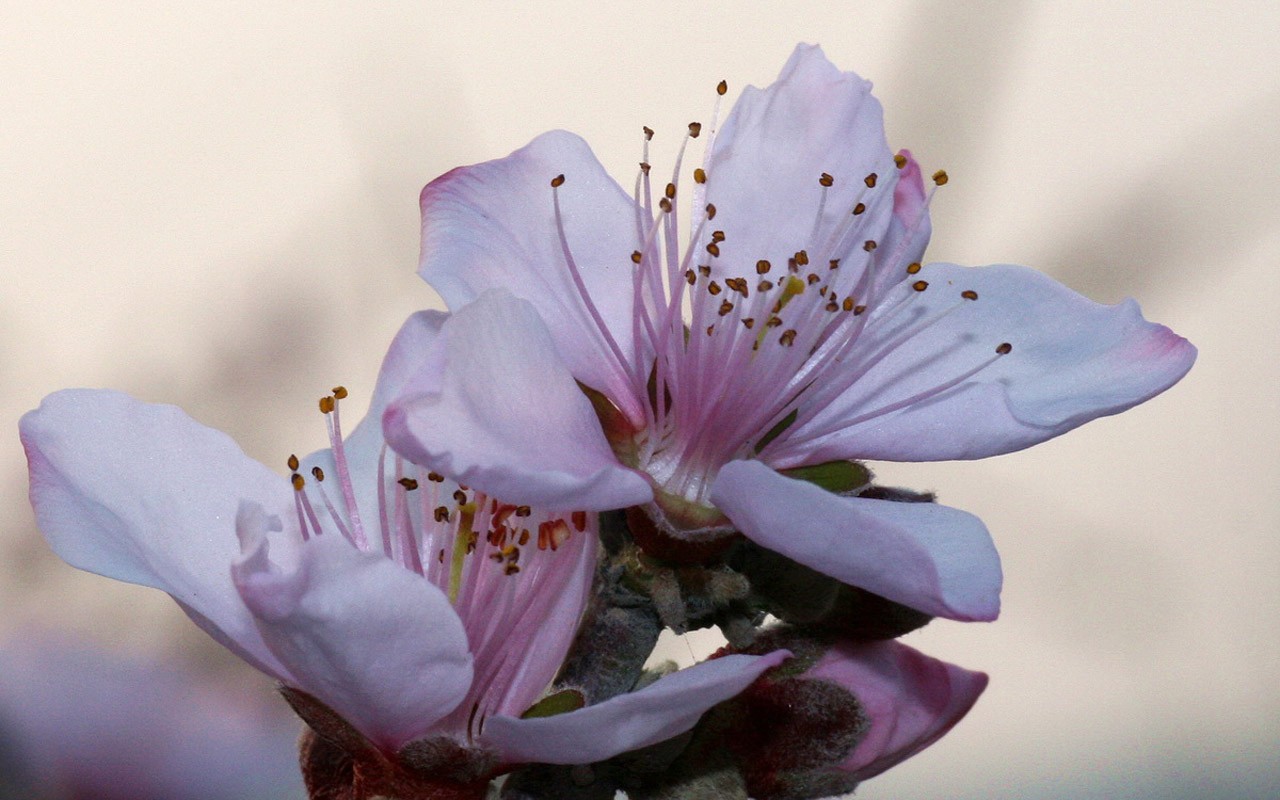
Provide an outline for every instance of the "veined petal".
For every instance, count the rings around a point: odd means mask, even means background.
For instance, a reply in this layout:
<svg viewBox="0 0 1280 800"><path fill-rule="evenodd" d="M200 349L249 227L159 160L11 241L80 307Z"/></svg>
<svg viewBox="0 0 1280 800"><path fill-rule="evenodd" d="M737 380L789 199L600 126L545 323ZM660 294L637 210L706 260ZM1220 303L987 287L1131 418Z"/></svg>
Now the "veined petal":
<svg viewBox="0 0 1280 800"><path fill-rule="evenodd" d="M303 544L296 569L283 569L270 561L266 539L250 526L241 530L244 554L232 569L236 587L268 646L295 678L289 683L321 700L376 744L391 751L429 731L431 725L454 709L465 695L472 681L472 661L463 627L444 593L420 576L402 568L380 555L359 551L340 536L326 533ZM241 514L248 521L257 515L251 507Z"/></svg>
<svg viewBox="0 0 1280 800"><path fill-rule="evenodd" d="M30 497L40 529L54 551L72 566L116 579L160 589L171 595L203 629L258 668L286 682L293 676L267 647L232 584L228 568L237 556L236 517L241 500L250 500L276 514L292 507L288 482L250 458L225 434L198 424L177 407L144 403L117 392L75 389L53 393L19 422L30 471ZM272 546L284 564L296 558L296 531L273 535Z"/></svg>
<svg viewBox="0 0 1280 800"><path fill-rule="evenodd" d="M927 282L927 289L917 292L904 282L876 313L895 315L889 324L878 324L874 314L858 346L860 354L888 353L839 395L809 417L801 404L800 421L769 458L777 466L842 458L858 458L909 461L980 458L1018 450L1060 435L1090 420L1123 411L1169 388L1189 370L1196 357L1196 348L1164 326L1147 322L1132 299L1115 306L1100 305L1029 269L1010 265L973 268L931 263L910 280ZM852 359L848 369L863 370L859 359ZM973 301L961 297L967 290L977 296Z"/></svg>
<svg viewBox="0 0 1280 800"><path fill-rule="evenodd" d="M422 254L419 272L455 312L491 288L503 288L533 303L549 327L551 335L572 373L586 384L616 399L631 419L642 419L643 410L625 373L634 359L631 319L632 289L630 253L637 248L634 202L603 169L583 139L563 131L551 131L503 159L456 169L428 184L422 192ZM550 182L558 175L566 176L560 195L564 236L589 296L619 350L616 354L587 308L575 283L559 237Z"/></svg>
<svg viewBox="0 0 1280 800"><path fill-rule="evenodd" d="M531 304L495 290L459 310L443 327L443 359L432 359L402 396L391 403L383 419L388 443L407 458L509 502L552 508L599 510L624 507L652 500L652 489L641 475L621 465L611 450L592 406L559 356L547 328Z"/></svg>
<svg viewBox="0 0 1280 800"><path fill-rule="evenodd" d="M987 685L988 676L931 658L897 641L867 643L842 642L832 647L805 676L810 679L828 680L849 690L856 696L870 723L865 736L837 769L861 781L875 776L926 748L940 738L967 714Z"/></svg>
<svg viewBox="0 0 1280 800"><path fill-rule="evenodd" d="M781 266L798 250L807 249L814 258L839 258L868 239L880 239L889 222L892 187L897 171L885 138L881 105L871 94L871 84L855 74L838 70L815 45L798 45L774 84L764 89L746 87L719 131L707 167L707 200L716 207L715 227L724 230L720 261L745 267L763 258ZM849 222L851 211L864 196L869 210L859 220L858 235L829 251L823 246L832 232ZM818 182L824 172L832 177L832 185L824 190ZM875 173L878 187L870 193L865 180Z"/></svg>
<svg viewBox="0 0 1280 800"><path fill-rule="evenodd" d="M838 496L808 482L784 477L757 460L739 461L723 466L712 487L711 498L743 534L756 543L836 579L929 614L964 621L988 621L997 617L1002 577L999 558L986 527L975 515L932 503L911 503Z"/></svg>
<svg viewBox="0 0 1280 800"><path fill-rule="evenodd" d="M486 721L482 736L484 742L495 749L506 763L588 764L662 741L689 730L709 708L740 693L764 672L791 656L788 651L780 650L764 656L731 655L707 661L665 676L644 689L561 715L528 719L500 716Z"/></svg>

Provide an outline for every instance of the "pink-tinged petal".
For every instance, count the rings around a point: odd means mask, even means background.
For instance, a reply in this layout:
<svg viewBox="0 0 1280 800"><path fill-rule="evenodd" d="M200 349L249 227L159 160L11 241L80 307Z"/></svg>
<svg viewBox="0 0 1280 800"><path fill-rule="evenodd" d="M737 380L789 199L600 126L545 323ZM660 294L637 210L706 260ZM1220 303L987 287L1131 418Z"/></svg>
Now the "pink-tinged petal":
<svg viewBox="0 0 1280 800"><path fill-rule="evenodd" d="M862 370L866 360L884 349L888 354L810 418L802 404L800 422L786 434L787 442L766 455L777 466L842 458L918 461L979 458L1018 450L1057 436L1097 417L1118 413L1153 397L1177 382L1190 368L1196 357L1196 348L1164 326L1147 322L1132 299L1112 307L1098 304L1027 268L1009 265L974 268L932 263L911 279L925 281L929 287L917 293L907 283L895 288L886 305L905 303L885 325L876 323L894 312L883 307L875 311L848 370ZM976 292L977 300L963 299L964 291ZM841 381L838 370L829 377Z"/></svg>
<svg viewBox="0 0 1280 800"><path fill-rule="evenodd" d="M756 543L836 579L929 614L964 621L988 621L998 617L1002 577L999 558L986 527L975 515L932 503L910 503L840 496L805 481L785 477L756 460L731 462L722 468L712 487L711 498L741 532Z"/></svg>
<svg viewBox="0 0 1280 800"><path fill-rule="evenodd" d="M272 563L265 538L249 524L257 514L249 507L241 513L246 524L240 532L245 554L232 568L235 584L269 647L295 678L289 683L321 700L377 745L392 750L427 732L431 725L454 709L467 692L472 680L472 661L463 627L445 595L428 581L380 555L359 551L335 533L314 537L302 546L298 566L290 571Z"/></svg>
<svg viewBox="0 0 1280 800"><path fill-rule="evenodd" d="M921 262L931 235L931 226L921 168L908 149L898 152L905 161L904 166L897 171L898 178L894 188L893 210L888 230L878 244L876 282L870 296L879 297L890 286L901 280L907 265Z"/></svg>
<svg viewBox="0 0 1280 800"><path fill-rule="evenodd" d="M588 764L668 739L691 729L709 708L740 693L764 672L790 657L789 651L779 650L764 656L731 655L707 661L663 677L644 689L561 715L527 719L499 716L486 721L481 738L485 744L494 748L506 763Z"/></svg>
<svg viewBox="0 0 1280 800"><path fill-rule="evenodd" d="M865 239L879 240L889 222L897 171L885 138L881 105L871 94L871 84L854 74L840 71L826 59L819 47L799 44L774 84L764 89L747 86L718 133L707 168L707 200L716 207L714 227L725 232L717 263L726 267L726 274L748 274L760 258L779 266L803 248L815 259L843 258L851 250L859 254ZM851 211L859 201L869 209L858 219L859 225L834 248L826 247L831 232L849 225ZM818 181L824 172L834 181L825 191ZM875 189L867 188L866 177L874 173L878 178ZM822 218L815 228L821 206Z"/></svg>
<svg viewBox="0 0 1280 800"><path fill-rule="evenodd" d="M644 477L620 464L606 440L594 410L557 353L553 340L532 304L494 290L455 313L443 328L443 359L433 359L401 398L392 402L383 418L387 442L405 457L511 503L563 509L600 510L630 506L651 500L653 492Z"/></svg>
<svg viewBox="0 0 1280 800"><path fill-rule="evenodd" d="M875 776L926 748L944 735L967 714L987 685L988 676L934 659L898 642L855 643L844 642L832 647L807 674L807 678L828 680L847 689L856 696L870 723L865 736L837 769L861 781Z"/></svg>
<svg viewBox="0 0 1280 800"><path fill-rule="evenodd" d="M54 551L72 566L119 580L157 588L169 593L203 629L258 668L286 682L291 675L267 648L231 582L227 568L237 556L236 514L242 500L250 500L277 514L293 507L287 481L246 456L228 436L199 424L176 407L143 403L118 392L72 389L52 394L19 422L30 470L30 497L40 529ZM272 546L286 561L293 557L295 532L273 536Z"/></svg>
<svg viewBox="0 0 1280 800"><path fill-rule="evenodd" d="M382 428L382 417L389 402L404 390L411 378L422 370L427 360L437 351L441 327L449 315L436 311L420 311L410 316L395 337L383 361L367 413L355 428L345 431L344 451L351 477L351 486L363 527L371 542L378 537L378 462L385 444ZM327 447L304 458L299 472L305 477L310 475L313 467L319 466L329 478L328 484L332 500L338 508L346 509L350 518L343 494L336 485L339 474L332 450ZM317 512L327 518L327 513L322 506ZM343 425L350 424L350 420L344 418ZM317 414L316 424L323 424Z"/></svg>
<svg viewBox="0 0 1280 800"><path fill-rule="evenodd" d="M441 295L454 312L492 288L504 288L533 303L549 327L551 335L573 374L586 384L618 399L633 420L643 415L624 371L634 359L631 319L632 287L630 254L638 247L634 202L605 171L582 139L565 131L551 131L503 159L455 169L425 186L421 196L423 234L420 273ZM619 351L615 351L588 310L576 285L558 234L550 182L560 174L566 178L559 190L564 234L586 290Z"/></svg>

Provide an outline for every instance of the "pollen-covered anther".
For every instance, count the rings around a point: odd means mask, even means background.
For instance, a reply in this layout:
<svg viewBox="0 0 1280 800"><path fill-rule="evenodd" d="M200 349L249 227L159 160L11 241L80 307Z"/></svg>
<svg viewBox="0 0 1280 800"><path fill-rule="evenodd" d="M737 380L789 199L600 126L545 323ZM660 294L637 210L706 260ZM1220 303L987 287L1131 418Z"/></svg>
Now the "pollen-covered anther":
<svg viewBox="0 0 1280 800"><path fill-rule="evenodd" d="M726 236L723 230L716 230L711 233L712 241L717 243L725 241Z"/></svg>
<svg viewBox="0 0 1280 800"><path fill-rule="evenodd" d="M295 472L299 469L300 464L299 460L295 454L291 454L287 461L287 465L290 471Z"/></svg>
<svg viewBox="0 0 1280 800"><path fill-rule="evenodd" d="M639 163L642 174L649 175L651 170L651 164L647 162L643 161Z"/></svg>
<svg viewBox="0 0 1280 800"><path fill-rule="evenodd" d="M726 81L721 80L716 88L717 94L720 96L724 96L728 90L728 86Z"/></svg>
<svg viewBox="0 0 1280 800"><path fill-rule="evenodd" d="M876 249L877 243L873 240L866 240L863 245L863 251L870 252Z"/></svg>
<svg viewBox="0 0 1280 800"><path fill-rule="evenodd" d="M831 259L829 262L829 269L834 270L838 268L840 264L840 259Z"/></svg>
<svg viewBox="0 0 1280 800"><path fill-rule="evenodd" d="M917 292L922 292L926 290L929 285L927 281L921 280L917 280L910 285L912 289Z"/></svg>
<svg viewBox="0 0 1280 800"><path fill-rule="evenodd" d="M780 317L776 316L771 316L766 323L766 327L771 328L780 327L783 323Z"/></svg>
<svg viewBox="0 0 1280 800"><path fill-rule="evenodd" d="M945 170L938 170L932 175L932 179L936 186L940 186L945 185L949 179L948 175Z"/></svg>
<svg viewBox="0 0 1280 800"><path fill-rule="evenodd" d="M702 126L701 122L690 122L688 128L690 138L698 138L701 132Z"/></svg>
<svg viewBox="0 0 1280 800"><path fill-rule="evenodd" d="M547 520L538 526L538 549L543 550L547 549L556 550L570 537L571 532L567 523L563 519Z"/></svg>
<svg viewBox="0 0 1280 800"><path fill-rule="evenodd" d="M875 173L869 173L864 179L865 185L869 188L874 188L876 185L879 176Z"/></svg>
<svg viewBox="0 0 1280 800"><path fill-rule="evenodd" d="M865 212L866 208L865 204L859 201L854 207L852 211L852 215L860 215Z"/></svg>
<svg viewBox="0 0 1280 800"><path fill-rule="evenodd" d="M762 292L766 292L774 288L775 284L773 282L766 279L759 282L757 286L758 291Z"/></svg>
<svg viewBox="0 0 1280 800"><path fill-rule="evenodd" d="M440 483L444 481L444 477L440 474L433 471L428 473L427 479L432 482Z"/></svg>
<svg viewBox="0 0 1280 800"><path fill-rule="evenodd" d="M468 500L467 494L463 490L459 489L452 494L453 500L460 506L467 504Z"/></svg>
<svg viewBox="0 0 1280 800"><path fill-rule="evenodd" d="M795 257L795 263L799 266L805 266L809 264L809 258L806 250L801 250L796 252Z"/></svg>
<svg viewBox="0 0 1280 800"><path fill-rule="evenodd" d="M795 329L786 329L781 335L779 339L780 345L787 346L792 346L794 342L797 332Z"/></svg>
<svg viewBox="0 0 1280 800"><path fill-rule="evenodd" d="M720 250L718 244L714 242L710 242L705 246L706 251L714 257L718 257L720 254Z"/></svg>
<svg viewBox="0 0 1280 800"><path fill-rule="evenodd" d="M836 312L840 310L840 305L835 300L831 300L826 304L825 309L828 312Z"/></svg>
<svg viewBox="0 0 1280 800"><path fill-rule="evenodd" d="M722 290L721 286L717 282L713 281L707 286L708 293L713 296L716 296L720 294Z"/></svg>
<svg viewBox="0 0 1280 800"><path fill-rule="evenodd" d="M580 532L585 531L587 522L587 512L583 511L574 511L571 515L571 520L575 529Z"/></svg>
<svg viewBox="0 0 1280 800"><path fill-rule="evenodd" d="M335 400L333 396L328 395L321 398L318 402L318 407L322 414L328 414L332 413L335 407Z"/></svg>
<svg viewBox="0 0 1280 800"><path fill-rule="evenodd" d="M711 269L710 265L704 264L698 266L698 272L701 276L706 277L710 277L711 273Z"/></svg>
<svg viewBox="0 0 1280 800"><path fill-rule="evenodd" d="M971 290L966 290L961 292L961 297L967 300L978 300L978 292Z"/></svg>
<svg viewBox="0 0 1280 800"><path fill-rule="evenodd" d="M919 262L913 262L906 267L907 274L911 275L915 275L921 270L922 266Z"/></svg>
<svg viewBox="0 0 1280 800"><path fill-rule="evenodd" d="M712 204L708 204L705 208L707 219L710 220L714 219L716 215L716 207Z"/></svg>
<svg viewBox="0 0 1280 800"><path fill-rule="evenodd" d="M1004 342L997 347L995 352L999 355L1006 355L1012 352L1012 344L1008 342Z"/></svg>
<svg viewBox="0 0 1280 800"><path fill-rule="evenodd" d="M834 182L833 176L828 173L824 172L819 176L819 182L822 187L827 188L833 186Z"/></svg>
<svg viewBox="0 0 1280 800"><path fill-rule="evenodd" d="M633 251L630 257L631 261L635 264L640 264L643 258L642 253L638 250Z"/></svg>
<svg viewBox="0 0 1280 800"><path fill-rule="evenodd" d="M899 169L903 169L907 164L907 158L900 153L894 155L894 160L895 166Z"/></svg>
<svg viewBox="0 0 1280 800"><path fill-rule="evenodd" d="M347 398L348 392L344 386L338 385L331 390L333 396L338 400Z"/></svg>
<svg viewBox="0 0 1280 800"><path fill-rule="evenodd" d="M745 318L741 320L741 321L744 326L749 330L753 328L755 322L754 318Z"/></svg>
<svg viewBox="0 0 1280 800"><path fill-rule="evenodd" d="M723 317L727 315L732 311L734 307L733 303L728 300L723 300L718 310L718 315Z"/></svg>
<svg viewBox="0 0 1280 800"><path fill-rule="evenodd" d="M323 482L325 478L325 475L321 467L315 466L311 469L311 473L317 482Z"/></svg>
<svg viewBox="0 0 1280 800"><path fill-rule="evenodd" d="M305 481L302 475L295 473L291 475L291 481L293 488L297 491L302 491L305 486Z"/></svg>
<svg viewBox="0 0 1280 800"><path fill-rule="evenodd" d="M676 195L676 187L674 183L668 183L664 190L664 194L667 199L674 199Z"/></svg>
<svg viewBox="0 0 1280 800"><path fill-rule="evenodd" d="M758 260L756 266L756 270L757 274L762 275L767 274L771 268L771 263L767 260Z"/></svg>
<svg viewBox="0 0 1280 800"><path fill-rule="evenodd" d="M705 184L707 179L705 170L699 167L694 169L693 175L694 181L699 184Z"/></svg>
<svg viewBox="0 0 1280 800"><path fill-rule="evenodd" d="M806 281L808 285L812 285L820 282L821 278L815 273L809 273L806 277Z"/></svg>
<svg viewBox="0 0 1280 800"><path fill-rule="evenodd" d="M854 298L850 297L843 300L842 305L843 311L850 312L854 311L855 305Z"/></svg>
<svg viewBox="0 0 1280 800"><path fill-rule="evenodd" d="M435 507L433 515L436 522L445 523L449 521L450 515L449 509L444 505Z"/></svg>
<svg viewBox="0 0 1280 800"><path fill-rule="evenodd" d="M685 278L687 283L691 286L695 285L696 281L696 274L693 269L688 269L685 273Z"/></svg>
<svg viewBox="0 0 1280 800"><path fill-rule="evenodd" d="M565 177L562 173L553 178L550 182L550 186L553 188L558 188L563 185L565 181Z"/></svg>
<svg viewBox="0 0 1280 800"><path fill-rule="evenodd" d="M396 481L401 486L407 491L412 491L417 489L419 485L418 481L412 478L407 477L403 477Z"/></svg>
<svg viewBox="0 0 1280 800"><path fill-rule="evenodd" d="M746 279L741 277L733 277L725 279L726 286L731 290L736 292L745 298L749 296L749 288Z"/></svg>
<svg viewBox="0 0 1280 800"><path fill-rule="evenodd" d="M646 141L651 141L654 135L654 130L647 126L643 126L642 128Z"/></svg>
<svg viewBox="0 0 1280 800"><path fill-rule="evenodd" d="M664 212L670 213L672 209L672 205L671 201L666 197L664 197L659 199L659 208Z"/></svg>

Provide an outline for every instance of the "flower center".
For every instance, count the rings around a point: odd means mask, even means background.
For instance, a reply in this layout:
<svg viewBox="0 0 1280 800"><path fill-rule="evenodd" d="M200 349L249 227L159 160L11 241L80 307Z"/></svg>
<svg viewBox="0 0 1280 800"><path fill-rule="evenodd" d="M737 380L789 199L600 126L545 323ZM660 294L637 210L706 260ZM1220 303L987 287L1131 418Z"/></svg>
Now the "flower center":
<svg viewBox="0 0 1280 800"><path fill-rule="evenodd" d="M993 344L993 355L944 375L925 390L912 390L829 426L815 424L816 416L901 346L979 296L969 287L930 287L917 262L907 263L909 245L924 221L934 190L948 181L945 171L933 174L934 187L910 220L895 220L895 181L876 174L836 175L824 171L815 176L816 214L810 232L784 264L732 249L732 232L716 228L717 207L705 200L716 179L713 120L702 165L693 170L692 230L683 244L679 223L680 174L687 145L703 133L703 125L692 122L680 148L670 181L655 193L647 150L654 131L645 127L643 154L634 194L638 217L636 248L630 253L635 358L625 358L588 293L566 239L558 193L568 191L564 174L551 181L559 241L581 300L616 360L615 368L642 401L645 418L637 421L636 463L665 493L704 506L718 468L734 459L758 457L767 460L783 448L810 441L940 394L978 373L1012 350L1010 343ZM841 181L854 181L857 192L840 194L845 209L832 209L828 197ZM923 294L955 294L943 303L923 302ZM911 162L901 153L893 159L900 172ZM885 233L893 233L896 244L881 247ZM772 220L759 219L753 225L766 230ZM716 91L721 98L728 89L722 81ZM805 213L784 207L779 214Z"/></svg>
<svg viewBox="0 0 1280 800"><path fill-rule="evenodd" d="M348 392L340 385L318 402L328 430L333 476L317 463L305 477L296 454L288 458L301 537L339 534L363 551L378 549L388 558L423 577L447 594L465 628L476 672L469 695L442 724L447 729L478 736L485 717L497 713L519 715L535 701L554 675L521 675L538 640L539 624L547 618L574 567L580 566L581 549L593 546L596 521L585 512L557 513L504 503L404 460L379 440L376 459L349 459L342 433L339 407ZM336 499L328 488L337 483Z"/></svg>

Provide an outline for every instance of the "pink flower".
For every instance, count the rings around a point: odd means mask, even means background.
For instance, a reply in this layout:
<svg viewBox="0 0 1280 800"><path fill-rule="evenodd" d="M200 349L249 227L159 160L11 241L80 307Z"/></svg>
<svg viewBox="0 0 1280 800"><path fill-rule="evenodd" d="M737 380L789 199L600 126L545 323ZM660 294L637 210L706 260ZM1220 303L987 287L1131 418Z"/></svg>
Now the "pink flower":
<svg viewBox="0 0 1280 800"><path fill-rule="evenodd" d="M385 404L432 349L446 315L425 311L408 319L385 358L369 416L344 442L340 420L341 388L321 401L333 446L300 461L291 457L288 480L246 457L227 436L197 424L175 407L147 404L110 391L69 390L52 395L20 421L30 469L32 501L41 530L55 551L74 566L167 591L208 634L284 685L321 703L367 740L372 752L393 756L414 741L439 737L485 754L495 766L524 762L585 763L662 740L688 729L708 707L735 694L787 654L700 665L634 693L541 720L520 718L548 686L565 657L585 605L596 564L595 515L515 506L405 463L385 448L380 421Z"/></svg>
<svg viewBox="0 0 1280 800"><path fill-rule="evenodd" d="M297 724L284 714L275 713L245 692L238 693L175 664L128 659L54 632L27 630L0 645L0 796L105 800L160 798L167 800L280 800L302 796L296 756Z"/></svg>
<svg viewBox="0 0 1280 800"><path fill-rule="evenodd" d="M696 542L733 530L814 569L930 614L970 621L996 617L1001 580L998 557L982 522L954 508L845 496L797 479L796 469L856 459L919 461L980 458L1022 449L1153 397L1189 370L1196 350L1165 327L1145 322L1134 302L1101 306L1022 266L920 265L931 228L920 169L906 150L894 156L885 142L881 108L864 79L837 70L816 47L801 45L768 89L747 88L721 127L690 125L689 139L708 133L707 154L689 182L679 159L670 181L652 186L647 154L632 197L606 174L585 143L567 132L549 132L504 159L452 170L423 189L422 273L456 313L443 332L440 350L386 412L387 439L406 457L518 502L597 509L644 505L665 534Z"/></svg>
<svg viewBox="0 0 1280 800"><path fill-rule="evenodd" d="M934 659L896 641L866 642L837 641L820 644L777 630L765 634L758 644L763 647L786 646L795 649L796 657L717 710L698 731L751 731L746 735L725 737L724 746L730 751L752 798L811 797L841 794L927 748L950 730L968 713L988 684L988 676Z"/></svg>

